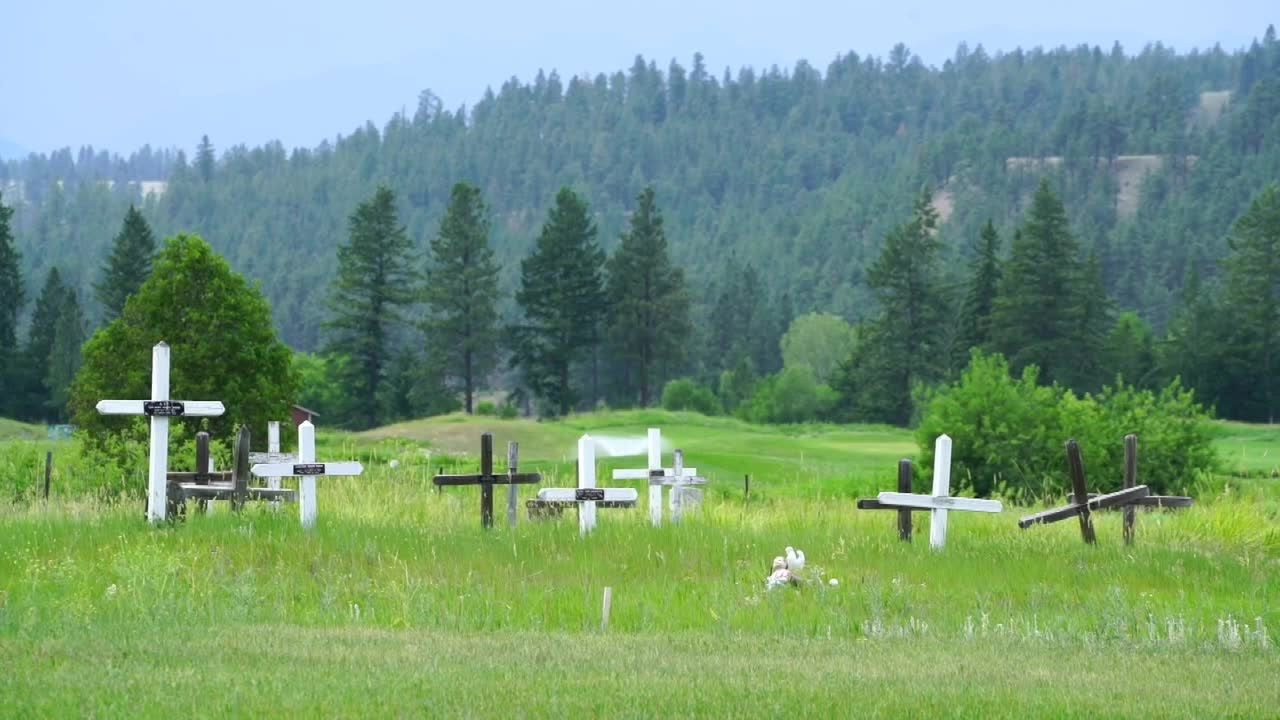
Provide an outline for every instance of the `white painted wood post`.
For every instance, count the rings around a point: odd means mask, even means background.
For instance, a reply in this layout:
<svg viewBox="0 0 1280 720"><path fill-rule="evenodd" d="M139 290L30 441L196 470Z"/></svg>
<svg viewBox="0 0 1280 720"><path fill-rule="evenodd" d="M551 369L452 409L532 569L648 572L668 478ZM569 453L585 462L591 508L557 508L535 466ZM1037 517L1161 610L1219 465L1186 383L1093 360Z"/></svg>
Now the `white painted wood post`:
<svg viewBox="0 0 1280 720"><path fill-rule="evenodd" d="M316 478L312 476L301 476L299 480L299 502L301 526L305 529L309 529L315 526L317 515L317 501ZM315 427L308 419L298 426L299 443L298 464L310 464L315 462Z"/></svg>
<svg viewBox="0 0 1280 720"><path fill-rule="evenodd" d="M952 440L948 435L942 434L936 439L933 475L932 494L937 498L950 496L950 477L952 446ZM942 549L945 544L947 531L948 509L931 509L930 546L934 549Z"/></svg>
<svg viewBox="0 0 1280 720"><path fill-rule="evenodd" d="M162 522L166 516L167 496L167 473L169 417L153 415L150 420L148 519L154 523ZM169 401L170 383L170 347L162 341L153 347L151 401Z"/></svg>
<svg viewBox="0 0 1280 720"><path fill-rule="evenodd" d="M279 421L268 421L268 452L272 454L278 454L280 451L280 425ZM268 489L281 489L281 478L277 477L267 478Z"/></svg>
<svg viewBox="0 0 1280 720"><path fill-rule="evenodd" d="M656 471L660 473L663 471L661 459L661 432L659 428L648 428L648 459L647 466L651 474L648 491L649 495L649 505L652 527L660 527L662 523L663 509L663 485L652 478L652 473Z"/></svg>
<svg viewBox="0 0 1280 720"><path fill-rule="evenodd" d="M594 440L588 435L583 435L578 442L578 488L596 488L595 448ZM595 529L597 508L595 501L584 501L579 504L578 512L580 528L580 534L584 536Z"/></svg>

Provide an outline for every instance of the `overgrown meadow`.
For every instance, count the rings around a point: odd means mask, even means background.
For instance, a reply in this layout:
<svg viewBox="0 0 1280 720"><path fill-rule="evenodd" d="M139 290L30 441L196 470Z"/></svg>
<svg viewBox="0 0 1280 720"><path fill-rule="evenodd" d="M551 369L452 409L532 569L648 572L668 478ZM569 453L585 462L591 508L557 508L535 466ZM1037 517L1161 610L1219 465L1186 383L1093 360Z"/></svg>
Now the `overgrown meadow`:
<svg viewBox="0 0 1280 720"><path fill-rule="evenodd" d="M1008 508L999 516L953 513L945 552L928 550L928 514L916 514L916 542L897 541L893 513L855 511L853 499L891 487L896 459L920 454L908 432L886 428L814 427L780 429L667 413L608 413L550 423L445 417L358 434L321 433L320 459L361 459L364 478L321 481L319 527L303 532L294 507L253 506L239 515L222 508L154 529L142 522L141 479L135 496L107 500L88 491L100 479L73 442L47 443L30 427L5 428L0 450L0 675L0 706L6 716L332 715L527 716L774 716L806 711L838 716L942 714L964 716L1270 716L1280 707L1280 637L1279 430L1233 424L1216 426L1221 472L1189 512L1140 512L1136 545L1122 545L1119 514L1096 514L1099 544L1085 547L1074 522L1019 531L1015 520L1029 508ZM478 488L433 489L429 477L440 469L472 471L482 429L521 443L522 468L544 472L543 486L571 486L574 442L583 431L615 438L635 437L654 424L712 482L703 511L679 526L649 527L646 511L601 509L597 533L580 539L572 510L559 521L529 522L522 503L536 491L522 486L518 526L505 524L506 488L497 489L497 528L480 530ZM809 583L800 590L763 591L770 560L789 544L806 550ZM50 500L42 501L44 451L56 453ZM602 458L601 478L613 467L636 467L643 457ZM609 626L602 628L602 593L614 593Z"/></svg>

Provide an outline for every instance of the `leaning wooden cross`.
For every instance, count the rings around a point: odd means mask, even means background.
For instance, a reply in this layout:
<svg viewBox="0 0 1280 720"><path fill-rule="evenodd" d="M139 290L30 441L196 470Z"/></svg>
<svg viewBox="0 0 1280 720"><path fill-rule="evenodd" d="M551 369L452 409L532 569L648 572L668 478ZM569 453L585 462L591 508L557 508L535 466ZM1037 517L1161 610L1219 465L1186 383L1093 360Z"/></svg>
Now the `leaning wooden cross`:
<svg viewBox="0 0 1280 720"><path fill-rule="evenodd" d="M906 492L880 492L877 498L878 503L886 508L903 509L926 509L931 512L930 535L930 546L934 549L942 549L945 545L949 511L1000 513L1003 508L999 501L949 496L952 441L950 437L944 434L938 437L935 443L932 495L913 494Z"/></svg>
<svg viewBox="0 0 1280 720"><path fill-rule="evenodd" d="M300 520L303 527L309 529L315 525L318 512L316 477L357 476L363 474L363 466L358 462L317 462L315 458L315 427L310 421L305 421L298 426L299 449L297 462L282 462L254 464L249 471L255 476L261 478L299 477L299 502Z"/></svg>
<svg viewBox="0 0 1280 720"><path fill-rule="evenodd" d="M493 469L493 437L491 433L484 433L481 437L481 470L479 474L471 475L438 475L433 478L433 483L437 486L481 485L481 520L483 528L491 528L493 524L493 485L498 484L536 484L542 480L539 473L519 473L515 472L495 473ZM509 448L509 461L515 456Z"/></svg>
<svg viewBox="0 0 1280 720"><path fill-rule="evenodd" d="M662 467L661 454L661 433L659 428L648 428L648 467L644 469L614 469L612 476L614 480L649 480L649 494L648 498L651 522L654 527L661 526L663 515L663 487L706 484L705 478L697 477L697 468L684 468L679 472L672 469ZM672 487L673 498L677 489Z"/></svg>
<svg viewBox="0 0 1280 720"><path fill-rule="evenodd" d="M147 502L147 516L149 521L157 523L165 520L168 508L167 481L169 421L173 417L210 417L222 415L225 411L223 404L217 401L199 401L171 400L169 396L170 348L162 341L153 347L151 400L101 400L95 408L102 415L144 415L150 418L149 474Z"/></svg>
<svg viewBox="0 0 1280 720"><path fill-rule="evenodd" d="M1135 537L1136 508L1141 507L1152 509L1165 509L1172 510L1190 508L1193 504L1193 498L1186 496L1158 495L1149 495L1132 500L1120 507L1110 508L1123 510L1123 536L1126 545L1133 545ZM1138 439L1136 435L1130 434L1125 437L1125 456L1124 489L1136 487L1138 474ZM1096 498L1099 494L1089 493L1090 499Z"/></svg>
<svg viewBox="0 0 1280 720"><path fill-rule="evenodd" d="M877 499L858 499L857 508L861 510L892 510L898 513L898 523L899 539L904 542L911 542L913 535L913 524L911 512L924 512L925 508L887 505L882 503ZM902 458L899 462L898 471L898 493L913 493L913 468L911 460Z"/></svg>
<svg viewBox="0 0 1280 720"><path fill-rule="evenodd" d="M1073 501L1070 505L1041 512L1022 518L1018 523L1020 528L1026 529L1036 524L1048 524L1078 516L1083 540L1089 545L1097 542L1092 520L1092 512L1101 509L1131 505L1151 493L1146 485L1136 485L1117 492L1089 497L1082 455L1077 441L1073 439L1068 441L1066 448L1069 472L1073 488Z"/></svg>
<svg viewBox="0 0 1280 720"><path fill-rule="evenodd" d="M292 490L266 487L252 487L249 483L251 475L250 433L248 427L242 427L238 434L237 443L233 453L233 471L220 473L210 471L209 436L204 431L196 435L196 472L168 472L169 494L172 512L176 509L179 514L185 514L186 500L193 499L198 500L200 510L204 510L209 500L228 500L233 510L241 510L246 501L294 502L297 494Z"/></svg>
<svg viewBox="0 0 1280 720"><path fill-rule="evenodd" d="M580 438L578 445L578 488L544 488L539 490L537 500L527 503L532 515L535 511L544 514L551 509L557 513L564 507L577 506L580 532L584 536L596 529L596 507L615 508L633 508L638 500L638 492L632 488L598 488L596 482L595 457L595 441L587 434Z"/></svg>

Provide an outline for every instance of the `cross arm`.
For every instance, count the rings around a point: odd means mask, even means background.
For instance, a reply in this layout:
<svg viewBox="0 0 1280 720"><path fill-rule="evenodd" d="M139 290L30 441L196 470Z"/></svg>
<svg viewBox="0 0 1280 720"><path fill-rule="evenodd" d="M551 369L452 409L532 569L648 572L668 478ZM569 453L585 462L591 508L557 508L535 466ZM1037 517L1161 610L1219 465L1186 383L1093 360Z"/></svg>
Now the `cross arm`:
<svg viewBox="0 0 1280 720"><path fill-rule="evenodd" d="M1085 504L1073 504L1037 513L1020 519L1018 524L1020 528L1026 529L1035 524L1048 524L1073 517L1083 512L1109 508L1131 504L1149 495L1149 488L1143 484L1135 487L1104 495L1099 495L1090 499Z"/></svg>
<svg viewBox="0 0 1280 720"><path fill-rule="evenodd" d="M935 510L951 510L975 512L1000 513L1004 509L1000 501L970 498L943 496L935 496L895 492L881 492L877 497L878 503L895 506L895 509L913 508Z"/></svg>
<svg viewBox="0 0 1280 720"><path fill-rule="evenodd" d="M859 499L857 502L857 508L861 510L899 510L918 511L923 512L931 508L896 505L884 503L877 499Z"/></svg>
<svg viewBox="0 0 1280 720"><path fill-rule="evenodd" d="M541 475L537 473L518 473L514 474L495 474L490 476L478 475L438 475L433 478L433 483L438 486L451 486L489 484L535 484L541 482Z"/></svg>
<svg viewBox="0 0 1280 720"><path fill-rule="evenodd" d="M153 414L169 416L191 416L202 417L221 416L225 411L223 403L219 401L190 401L186 400L166 401L168 409L163 412L148 413L147 406L156 401L130 400L102 400L97 403L96 408L99 413L105 415L149 415Z"/></svg>

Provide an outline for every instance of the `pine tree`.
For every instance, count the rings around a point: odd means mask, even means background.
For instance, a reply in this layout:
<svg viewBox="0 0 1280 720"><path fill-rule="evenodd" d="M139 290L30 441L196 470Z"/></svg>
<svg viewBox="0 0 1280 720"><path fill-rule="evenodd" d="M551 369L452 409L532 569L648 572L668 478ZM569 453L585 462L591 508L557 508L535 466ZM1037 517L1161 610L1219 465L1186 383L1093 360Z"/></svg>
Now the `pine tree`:
<svg viewBox="0 0 1280 720"><path fill-rule="evenodd" d="M207 134L202 136L201 141L197 148L195 163L198 174L201 180L206 183L211 181L214 174L216 163L216 159L214 149Z"/></svg>
<svg viewBox="0 0 1280 720"><path fill-rule="evenodd" d="M104 323L112 321L120 315L129 296L135 293L149 275L156 248L155 238L146 220L134 206L130 205L120 231L113 240L112 249L102 270L102 277L94 287L97 299L101 303Z"/></svg>
<svg viewBox="0 0 1280 720"><path fill-rule="evenodd" d="M497 357L498 325L497 303L499 270L489 243L489 218L479 187L457 182L453 187L450 202L436 237L431 240L431 265L428 271L425 298L430 315L425 325L428 342L447 374L462 384L465 411L469 414L473 412L473 396L482 379L494 368Z"/></svg>
<svg viewBox="0 0 1280 720"><path fill-rule="evenodd" d="M926 190L917 197L911 219L888 232L882 253L868 270L867 281L880 304L880 315L864 331L864 335L850 359L837 373L833 385L842 396L845 413L853 419L904 424L911 420L911 393L915 384L936 379L941 371L940 344L945 298L940 291L938 257L941 246L936 236L937 215L932 206L930 193Z"/></svg>
<svg viewBox="0 0 1280 720"><path fill-rule="evenodd" d="M957 347L963 354L966 362L971 348L984 348L989 344L991 337L991 319L1001 279L1000 238L992 222L988 220L981 232L977 251L970 266L970 277L961 313L961 337Z"/></svg>
<svg viewBox="0 0 1280 720"><path fill-rule="evenodd" d="M67 288L59 311L44 377L44 385L49 390L44 409L46 417L55 422L65 422L69 416L70 388L82 362L82 351L86 337L86 326L76 290L72 288Z"/></svg>
<svg viewBox="0 0 1280 720"><path fill-rule="evenodd" d="M338 274L330 293L330 318L325 324L328 352L347 355L352 361L346 365L345 389L352 402L352 422L359 428L376 426L383 416L381 406L387 401L382 392L382 385L396 351L397 331L403 320L403 311L417 298L419 274L413 269L412 250L405 228L399 224L393 191L381 185L372 197L359 205L349 218L350 241L338 248Z"/></svg>
<svg viewBox="0 0 1280 720"><path fill-rule="evenodd" d="M692 330L689 315L689 302L682 270L671 263L661 213L657 207L653 188L647 188L638 196L638 208L631 217L629 230L622 233L620 245L607 263L607 292L609 299L609 343L614 357L622 366L622 378L628 399L646 408L656 400L663 383L681 366L686 342Z"/></svg>
<svg viewBox="0 0 1280 720"><path fill-rule="evenodd" d="M0 386L7 388L16 388L20 381L18 369L19 359L17 344L17 325L18 313L25 300L25 293L20 268L20 255L15 245L10 226L13 209L4 205L0 196ZM18 413L17 400L13 392L0 392L0 415L12 416Z"/></svg>
<svg viewBox="0 0 1280 720"><path fill-rule="evenodd" d="M525 384L549 403L554 412L566 415L578 400L578 394L571 385L571 369L593 350L599 337L598 328L606 310L602 273L605 257L595 240L597 229L590 219L586 202L567 187L559 191L531 255L521 262L521 283L516 298L525 315L525 323L514 329L513 365L522 371Z"/></svg>
<svg viewBox="0 0 1280 720"><path fill-rule="evenodd" d="M1040 378L1046 382L1079 380L1079 369L1083 364L1081 356L1088 344L1081 337L1087 311L1083 295L1084 275L1077 245L1068 225L1065 208L1049 187L1047 180L1042 180L1033 200L1027 219L1014 239L992 315L991 334L992 346L1007 357L1015 373L1033 363L1040 368Z"/></svg>
<svg viewBox="0 0 1280 720"><path fill-rule="evenodd" d="M1280 384L1275 376L1280 372L1280 185L1272 183L1254 199L1248 212L1236 222L1229 240L1231 254L1224 262L1226 277L1222 310L1231 323L1226 333L1222 371L1226 377L1226 387L1219 403L1226 416L1246 420L1275 422L1280 405Z"/></svg>
<svg viewBox="0 0 1280 720"><path fill-rule="evenodd" d="M31 320L27 343L24 349L22 366L24 370L23 393L21 416L32 419L44 418L50 396L50 389L46 384L47 370L61 313L65 307L67 294L72 291L62 281L58 267L51 268L35 305Z"/></svg>

